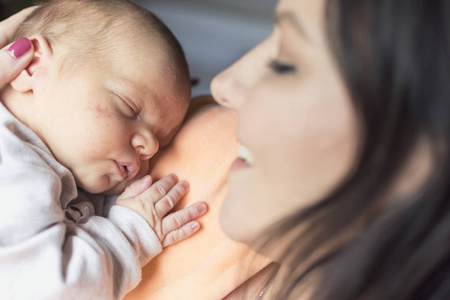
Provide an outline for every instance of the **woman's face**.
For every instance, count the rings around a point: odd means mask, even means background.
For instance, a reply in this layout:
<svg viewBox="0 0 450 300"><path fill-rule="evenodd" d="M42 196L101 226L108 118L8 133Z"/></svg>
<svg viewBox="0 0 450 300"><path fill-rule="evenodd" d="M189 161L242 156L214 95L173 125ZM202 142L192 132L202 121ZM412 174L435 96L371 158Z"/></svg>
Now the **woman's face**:
<svg viewBox="0 0 450 300"><path fill-rule="evenodd" d="M329 49L324 22L325 0L281 0L277 8L274 33L229 68L218 75L213 81L211 87L214 98L221 104L236 111L239 120L236 133L239 140L245 148L230 169L228 193L221 210L220 219L222 228L230 238L247 243L259 236L266 227L296 211L317 201L326 195L338 185L350 171L355 159L358 141L357 117L348 94Z"/></svg>

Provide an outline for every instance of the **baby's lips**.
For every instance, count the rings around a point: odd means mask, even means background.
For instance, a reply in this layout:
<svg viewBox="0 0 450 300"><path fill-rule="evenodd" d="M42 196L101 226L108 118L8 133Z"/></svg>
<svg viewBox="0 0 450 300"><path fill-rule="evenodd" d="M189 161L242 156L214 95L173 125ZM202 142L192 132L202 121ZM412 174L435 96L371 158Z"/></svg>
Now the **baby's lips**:
<svg viewBox="0 0 450 300"><path fill-rule="evenodd" d="M121 180L125 180L128 176L128 172L126 166L123 164L116 161L114 162L116 163L118 170L119 174L121 178Z"/></svg>
<svg viewBox="0 0 450 300"><path fill-rule="evenodd" d="M139 173L140 169L138 165L134 163L132 164L130 164L126 165L127 170L128 174L127 178L131 179L135 178L138 173Z"/></svg>

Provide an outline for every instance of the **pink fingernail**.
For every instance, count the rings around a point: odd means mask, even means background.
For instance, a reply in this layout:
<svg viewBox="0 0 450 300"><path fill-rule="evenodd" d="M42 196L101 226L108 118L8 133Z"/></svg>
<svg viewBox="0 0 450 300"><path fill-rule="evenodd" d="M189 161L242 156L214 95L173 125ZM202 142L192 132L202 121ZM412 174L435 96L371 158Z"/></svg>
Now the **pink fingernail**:
<svg viewBox="0 0 450 300"><path fill-rule="evenodd" d="M199 213L204 214L202 213L206 212L207 208L206 204L202 203L203 204L199 204L197 208Z"/></svg>
<svg viewBox="0 0 450 300"><path fill-rule="evenodd" d="M199 228L199 224L196 222L195 222L190 225L190 226L192 230L197 230Z"/></svg>
<svg viewBox="0 0 450 300"><path fill-rule="evenodd" d="M28 52L31 48L31 43L29 39L24 37L19 39L9 47L8 51L13 57L17 59L19 58Z"/></svg>
<svg viewBox="0 0 450 300"><path fill-rule="evenodd" d="M190 189L189 188L189 183L185 181L182 183L183 188L186 190Z"/></svg>
<svg viewBox="0 0 450 300"><path fill-rule="evenodd" d="M144 176L141 180L141 182L146 183L150 181L151 177L150 175L148 175Z"/></svg>

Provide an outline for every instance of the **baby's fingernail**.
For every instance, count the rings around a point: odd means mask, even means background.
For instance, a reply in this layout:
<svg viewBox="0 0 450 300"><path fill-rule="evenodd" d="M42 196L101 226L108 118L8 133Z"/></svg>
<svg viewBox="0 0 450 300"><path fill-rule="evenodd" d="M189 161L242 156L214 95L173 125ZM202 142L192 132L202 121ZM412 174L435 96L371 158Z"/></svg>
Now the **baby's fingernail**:
<svg viewBox="0 0 450 300"><path fill-rule="evenodd" d="M199 213L203 214L204 213L206 212L207 208L206 204L202 203L200 204L199 204L197 208Z"/></svg>
<svg viewBox="0 0 450 300"><path fill-rule="evenodd" d="M189 183L186 181L185 180L182 184L182 187L186 190L190 189L189 188Z"/></svg>
<svg viewBox="0 0 450 300"><path fill-rule="evenodd" d="M28 52L31 48L31 43L29 39L24 37L19 39L9 47L8 51L13 57L17 59L19 58Z"/></svg>
<svg viewBox="0 0 450 300"><path fill-rule="evenodd" d="M193 222L190 226L192 230L196 230L200 227L199 223L195 222Z"/></svg>
<svg viewBox="0 0 450 300"><path fill-rule="evenodd" d="M141 180L142 183L146 183L150 181L151 180L151 176L149 175L145 175L147 176L144 176Z"/></svg>
<svg viewBox="0 0 450 300"><path fill-rule="evenodd" d="M170 177L172 180L177 182L178 180L178 176L174 174L169 174L168 177Z"/></svg>

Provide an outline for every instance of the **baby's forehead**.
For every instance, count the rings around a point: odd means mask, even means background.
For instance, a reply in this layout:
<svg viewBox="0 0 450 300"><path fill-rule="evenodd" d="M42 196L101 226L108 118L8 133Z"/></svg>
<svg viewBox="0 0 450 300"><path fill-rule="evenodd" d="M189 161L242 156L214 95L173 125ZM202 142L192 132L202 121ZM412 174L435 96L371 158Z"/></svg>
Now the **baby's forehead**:
<svg viewBox="0 0 450 300"><path fill-rule="evenodd" d="M190 77L184 73L183 66L174 58L169 55L169 51L159 44L147 41L129 39L118 42L108 54L109 58L109 62L108 67L110 71L123 81L125 85L133 86L143 94L169 94L170 90L174 92L190 93ZM166 93L159 93L162 89Z"/></svg>
<svg viewBox="0 0 450 300"><path fill-rule="evenodd" d="M129 34L126 31L119 35L119 34L110 33L106 47L102 47L98 53L99 56L103 56L110 59L110 64L119 64L137 62L136 67L140 69L144 69L148 72L162 71L166 72L169 71L176 72L180 67L175 57L170 53L172 52L165 41L160 37L149 35L140 35L135 32Z"/></svg>

